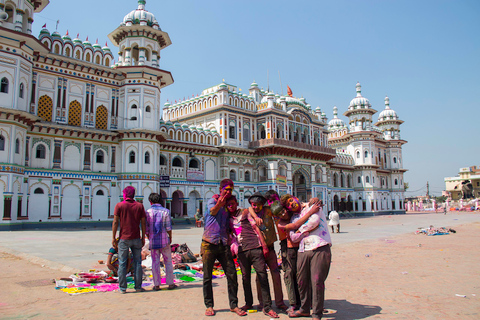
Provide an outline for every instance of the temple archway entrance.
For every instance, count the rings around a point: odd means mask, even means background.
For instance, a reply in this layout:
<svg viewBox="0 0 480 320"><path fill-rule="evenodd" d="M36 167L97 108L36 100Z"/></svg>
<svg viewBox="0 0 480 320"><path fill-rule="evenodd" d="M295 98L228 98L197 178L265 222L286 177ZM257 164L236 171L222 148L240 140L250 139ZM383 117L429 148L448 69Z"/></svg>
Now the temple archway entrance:
<svg viewBox="0 0 480 320"><path fill-rule="evenodd" d="M200 203L201 197L200 199L200 195L197 190L190 192L189 197L189 199L187 203L187 213L188 217L194 217L195 214L197 209L201 209L201 205Z"/></svg>
<svg viewBox="0 0 480 320"><path fill-rule="evenodd" d="M180 191L178 190L173 193L172 198L171 207L171 211L172 217L179 217L183 216L183 193Z"/></svg>
<svg viewBox="0 0 480 320"><path fill-rule="evenodd" d="M303 172L299 170L298 170L294 173L293 178L293 195L298 198L301 202L308 202L311 196L311 190L308 189L309 184Z"/></svg>

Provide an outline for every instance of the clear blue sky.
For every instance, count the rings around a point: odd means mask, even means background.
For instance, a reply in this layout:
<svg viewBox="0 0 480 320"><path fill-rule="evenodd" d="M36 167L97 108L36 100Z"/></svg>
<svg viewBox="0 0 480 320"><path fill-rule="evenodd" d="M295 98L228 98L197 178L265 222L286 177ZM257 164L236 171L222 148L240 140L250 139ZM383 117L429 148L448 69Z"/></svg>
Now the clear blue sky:
<svg viewBox="0 0 480 320"><path fill-rule="evenodd" d="M203 89L220 83L223 79L247 92L253 80L266 89L268 73L270 89L278 93L286 92L286 84L291 87L295 96L302 96L314 107L320 106L331 120L333 106L338 106L340 115L346 111L351 99L355 97L355 83L361 82L363 96L369 99L374 109L380 112L384 109L384 96L389 95L391 106L405 122L401 127L401 137L409 142L403 147L403 162L406 169L405 180L411 185L407 196L425 194L427 180L432 194L440 195L445 186L442 178L456 175L459 168L480 164L479 132L480 106L478 94L480 90L480 0L386 1L324 1L316 0L294 1L225 1L191 0L159 1L147 0L146 9L155 15L163 31L168 32L173 44L161 52L161 68L172 72L175 83L162 90L162 105L168 100L172 101L199 94ZM72 1L51 0L46 9L35 16L33 32L37 37L44 22L51 33L55 30L56 19L60 20L58 30L63 36L68 29L73 39L78 32L83 41L87 36L93 44L97 38L102 45L108 40L107 35L119 25L125 15L137 7L136 0ZM117 56L118 50L109 42L112 52ZM279 71L283 87L280 86Z"/></svg>

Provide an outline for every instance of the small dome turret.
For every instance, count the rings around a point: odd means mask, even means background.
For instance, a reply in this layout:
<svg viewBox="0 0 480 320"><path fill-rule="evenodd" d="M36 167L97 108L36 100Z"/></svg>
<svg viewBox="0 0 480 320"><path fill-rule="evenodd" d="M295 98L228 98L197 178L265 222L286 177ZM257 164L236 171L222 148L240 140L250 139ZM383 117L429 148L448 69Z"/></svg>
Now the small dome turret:
<svg viewBox="0 0 480 320"><path fill-rule="evenodd" d="M397 114L394 110L390 109L389 104L389 100L388 96L386 96L385 101L385 108L379 115L378 121L393 120L398 120L398 118Z"/></svg>
<svg viewBox="0 0 480 320"><path fill-rule="evenodd" d="M125 16L121 24L127 26L139 24L140 25L147 25L152 27L155 29L161 30L159 26L158 22L153 14L145 10L145 6L146 2L145 0L139 0L137 9L132 11Z"/></svg>
<svg viewBox="0 0 480 320"><path fill-rule="evenodd" d="M357 82L356 87L356 93L357 93L355 98L351 100L349 107L349 110L352 110L356 108L371 108L371 105L368 99L364 98L361 94L361 86L359 82Z"/></svg>
<svg viewBox="0 0 480 320"><path fill-rule="evenodd" d="M72 40L70 36L69 35L68 29L66 33L62 38L64 42L71 42Z"/></svg>
<svg viewBox="0 0 480 320"><path fill-rule="evenodd" d="M330 130L334 130L342 128L346 127L344 121L339 118L338 117L338 108L335 106L334 105L333 112L334 118L328 122L329 131Z"/></svg>

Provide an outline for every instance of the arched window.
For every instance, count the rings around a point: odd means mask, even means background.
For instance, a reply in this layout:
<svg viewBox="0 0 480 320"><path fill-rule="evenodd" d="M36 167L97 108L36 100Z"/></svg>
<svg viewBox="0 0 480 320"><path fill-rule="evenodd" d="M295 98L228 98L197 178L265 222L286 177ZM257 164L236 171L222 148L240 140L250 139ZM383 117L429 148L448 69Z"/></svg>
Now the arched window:
<svg viewBox="0 0 480 320"><path fill-rule="evenodd" d="M360 185L361 183L361 176L358 176L357 181Z"/></svg>
<svg viewBox="0 0 480 320"><path fill-rule="evenodd" d="M160 156L160 165L161 165L165 166L166 164L166 158L164 156Z"/></svg>
<svg viewBox="0 0 480 320"><path fill-rule="evenodd" d="M344 175L342 174L340 174L340 186L343 187L345 186L344 179Z"/></svg>
<svg viewBox="0 0 480 320"><path fill-rule="evenodd" d="M84 59L88 62L91 62L91 54L88 52L86 55L86 59Z"/></svg>
<svg viewBox="0 0 480 320"><path fill-rule="evenodd" d="M147 150L147 152L145 152L144 159L145 164L150 164L150 154Z"/></svg>
<svg viewBox="0 0 480 320"><path fill-rule="evenodd" d="M60 47L57 43L55 46L54 52L55 54L59 54L60 52Z"/></svg>
<svg viewBox="0 0 480 320"><path fill-rule="evenodd" d="M96 193L96 195L101 196L105 195L104 194L103 190L98 190Z"/></svg>
<svg viewBox="0 0 480 320"><path fill-rule="evenodd" d="M44 192L42 188L37 188L34 190L34 194L44 194Z"/></svg>
<svg viewBox="0 0 480 320"><path fill-rule="evenodd" d="M149 113L151 112L151 107L150 106L146 106L146 107L145 111Z"/></svg>
<svg viewBox="0 0 480 320"><path fill-rule="evenodd" d="M398 186L398 179L395 179L394 181L396 186L397 184Z"/></svg>
<svg viewBox="0 0 480 320"><path fill-rule="evenodd" d="M7 78L5 77L1 79L0 90L1 93L8 93L9 82Z"/></svg>
<svg viewBox="0 0 480 320"><path fill-rule="evenodd" d="M97 55L95 63L98 64L100 64L101 63L100 58L100 57L101 56Z"/></svg>
<svg viewBox="0 0 480 320"><path fill-rule="evenodd" d="M20 153L20 140L17 138L15 142L15 153L18 154Z"/></svg>
<svg viewBox="0 0 480 320"><path fill-rule="evenodd" d="M102 150L98 150L96 154L96 163L104 163L104 152Z"/></svg>
<svg viewBox="0 0 480 320"><path fill-rule="evenodd" d="M80 50L77 50L75 56L76 59L81 59L81 54Z"/></svg>
<svg viewBox="0 0 480 320"><path fill-rule="evenodd" d="M129 154L129 163L135 163L136 159L135 158L136 156L134 151L131 151Z"/></svg>
<svg viewBox="0 0 480 320"><path fill-rule="evenodd" d="M5 139L1 134L0 136L0 151L4 151L5 149Z"/></svg>
<svg viewBox="0 0 480 320"><path fill-rule="evenodd" d="M175 167L182 167L182 162L180 158L177 157L173 159L172 166Z"/></svg>
<svg viewBox="0 0 480 320"><path fill-rule="evenodd" d="M360 158L360 153L358 150L356 154L358 159Z"/></svg>
<svg viewBox="0 0 480 320"><path fill-rule="evenodd" d="M106 67L110 66L110 60L111 59L107 58L105 60L105 66L108 66Z"/></svg>
<svg viewBox="0 0 480 320"><path fill-rule="evenodd" d="M338 187L338 178L337 173L334 173L333 178L333 183L334 187Z"/></svg>
<svg viewBox="0 0 480 320"><path fill-rule="evenodd" d="M365 151L365 158L368 158L368 151Z"/></svg>
<svg viewBox="0 0 480 320"><path fill-rule="evenodd" d="M20 83L19 90L19 97L23 99L24 97L24 84L22 83Z"/></svg>
<svg viewBox="0 0 480 320"><path fill-rule="evenodd" d="M251 180L250 176L250 172L249 171L245 171L245 180L246 182L250 182Z"/></svg>
<svg viewBox="0 0 480 320"><path fill-rule="evenodd" d="M397 163L397 158L395 156L393 159L394 164L395 163Z"/></svg>
<svg viewBox="0 0 480 320"><path fill-rule="evenodd" d="M45 159L46 155L46 149L44 145L42 144L41 144L37 146L36 151L36 158L39 159Z"/></svg>
<svg viewBox="0 0 480 320"><path fill-rule="evenodd" d="M230 170L230 179L234 181L236 181L236 174L235 170L231 169L233 170Z"/></svg>
<svg viewBox="0 0 480 320"><path fill-rule="evenodd" d="M67 47L65 51L66 56L70 57L70 53L71 53L70 47Z"/></svg>
<svg viewBox="0 0 480 320"><path fill-rule="evenodd" d="M368 183L370 182L369 176L366 176L365 180L367 184Z"/></svg>
<svg viewBox="0 0 480 320"><path fill-rule="evenodd" d="M192 168L198 169L199 167L198 161L195 159L191 159L189 163L189 167Z"/></svg>
<svg viewBox="0 0 480 320"><path fill-rule="evenodd" d="M133 104L131 107L131 109L137 109L137 105Z"/></svg>

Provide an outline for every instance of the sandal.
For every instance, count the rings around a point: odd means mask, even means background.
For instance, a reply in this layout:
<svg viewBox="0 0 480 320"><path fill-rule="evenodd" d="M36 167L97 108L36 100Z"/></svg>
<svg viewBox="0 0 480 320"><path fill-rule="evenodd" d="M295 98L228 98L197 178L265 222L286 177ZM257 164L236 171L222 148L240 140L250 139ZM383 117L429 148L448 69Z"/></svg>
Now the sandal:
<svg viewBox="0 0 480 320"><path fill-rule="evenodd" d="M158 286L154 286L152 290L155 291L159 291L162 289Z"/></svg>
<svg viewBox="0 0 480 320"><path fill-rule="evenodd" d="M239 316L245 316L248 314L245 311L240 308L237 307L233 309L230 309L230 311L235 313Z"/></svg>
<svg viewBox="0 0 480 320"><path fill-rule="evenodd" d="M266 312L264 309L263 313L267 316L271 318L279 318L278 314L272 309L269 310L271 311Z"/></svg>
<svg viewBox="0 0 480 320"><path fill-rule="evenodd" d="M287 313L287 311L289 307L288 307L284 304L280 304L282 305L277 305L277 308L283 312Z"/></svg>
<svg viewBox="0 0 480 320"><path fill-rule="evenodd" d="M253 306L249 305L251 306L245 305L240 308L241 309L244 311L248 311L247 310L253 309Z"/></svg>
<svg viewBox="0 0 480 320"><path fill-rule="evenodd" d="M212 307L208 307L210 308L207 308L205 312L205 316L214 316L215 314L215 312L213 308Z"/></svg>
<svg viewBox="0 0 480 320"><path fill-rule="evenodd" d="M301 313L300 310L296 310L298 311L294 311L288 314L289 318L306 317L310 317L310 314L308 313Z"/></svg>
<svg viewBox="0 0 480 320"><path fill-rule="evenodd" d="M172 290L178 287L177 285L173 284L168 286L168 290Z"/></svg>

